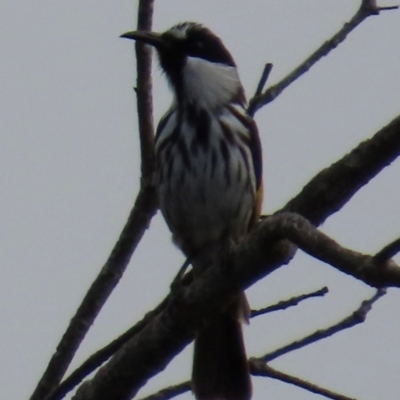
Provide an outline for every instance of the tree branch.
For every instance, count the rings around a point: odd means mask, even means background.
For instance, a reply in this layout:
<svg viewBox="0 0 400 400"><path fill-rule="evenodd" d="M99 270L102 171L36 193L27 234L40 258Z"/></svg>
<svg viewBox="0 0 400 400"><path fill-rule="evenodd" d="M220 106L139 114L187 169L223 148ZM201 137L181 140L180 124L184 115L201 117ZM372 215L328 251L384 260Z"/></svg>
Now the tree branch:
<svg viewBox="0 0 400 400"><path fill-rule="evenodd" d="M345 396L332 391L321 387L299 378L281 372L258 360L251 360L250 363L251 371L252 375L256 376L260 376L267 377L281 381L304 389L308 391L313 393L318 394L327 398L335 400L356 400L356 399Z"/></svg>
<svg viewBox="0 0 400 400"><path fill-rule="evenodd" d="M195 332L217 312L222 309L232 294L240 287L247 286L290 260L296 249L287 241L276 242L276 232L269 232L267 228L263 234L256 233L238 247L244 260L247 256L246 267L250 259L257 262L246 278L240 271L240 259L231 262L238 267L237 278L224 287L202 288L205 299L203 303L197 297L196 287L206 280L212 283L214 278L207 278L208 270L203 279L196 280L182 302L172 301L166 309L154 318L104 367L98 373L92 382L83 385L76 398L94 399L93 394L99 392L95 400L106 399L110 393L101 388L115 388L115 378L123 400L137 391L148 378L165 366L174 355L191 341ZM151 148L153 139L144 126L141 130L143 159L147 161L142 166L142 187L130 217L112 254L78 310L31 399L40 400L58 384L75 352L101 307L121 276L132 253L156 209L153 181ZM287 204L282 211L294 211L308 218L316 225L320 224L330 215L338 210L364 185L399 155L400 144L399 133L400 116L394 121L337 163L320 173L304 188L302 192ZM398 270L394 263L386 263L378 272L376 260L353 252L348 253L351 269L336 252L329 252L327 262L339 263L336 267L373 285L398 284ZM268 241L274 244L253 256L246 250L253 250L259 246L264 247ZM183 304L185 313L190 306L190 317L193 309L198 311L191 322L187 314L182 317L180 308ZM362 273L351 264L358 256L363 267ZM155 341L150 350L147 346L153 336ZM230 261L233 249L223 257ZM142 0L141 4L145 7L153 2ZM124 361L130 361L118 373L118 367L123 365ZM374 7L375 14L384 9L393 9ZM294 80L289 79L278 94ZM318 249L309 248L310 254L318 253ZM204 310L195 308L198 303L203 305ZM143 109L151 110L151 101ZM364 8L373 2L363 1ZM150 69L143 68L144 77ZM321 243L333 244L323 238ZM152 131L152 120L148 120L149 125ZM99 292L101 300L96 305ZM135 367L141 366L141 371L136 371ZM135 347L138 342L144 347ZM258 227L257 233L265 228ZM96 381L101 382L96 389ZM141 90L138 82L138 95ZM307 247L299 238L300 244ZM206 303L211 297L212 303ZM124 381L129 376L129 382ZM118 394L113 390L113 396ZM319 254L321 260L325 258Z"/></svg>
<svg viewBox="0 0 400 400"><path fill-rule="evenodd" d="M353 327L358 324L362 323L366 320L367 314L371 311L373 304L386 294L386 289L378 289L374 295L369 300L364 300L358 308L353 313L337 323L327 328L318 330L302 339L293 342L260 357L256 358L263 362L269 362L288 353L299 349L323 339L325 339L339 332Z"/></svg>
<svg viewBox="0 0 400 400"><path fill-rule="evenodd" d="M316 229L309 221L298 215L289 213L281 213L282 218L270 217L272 224L268 228L275 232L276 238L288 239L290 242L295 244L308 254L336 268L342 272L362 281L367 284L373 287L400 287L400 269L391 259L382 264L378 263L375 257L364 255L355 251L347 249L341 246L331 238ZM263 224L259 224L260 229L264 229ZM256 241L260 239L256 237L252 240ZM280 215L276 213L276 217Z"/></svg>
<svg viewBox="0 0 400 400"><path fill-rule="evenodd" d="M358 309L338 323L324 330L319 330L312 334L298 341L291 343L264 356L257 358L252 358L249 360L251 373L256 376L266 376L299 386L307 390L310 390L329 398L338 399L353 400L349 398L319 387L298 378L287 375L274 370L269 366L266 363L287 353L333 335L338 332L352 327L365 321L368 312L372 309L372 305L386 293L385 289L380 289L368 300L363 301ZM188 381L161 390L141 400L167 400L190 390L190 382ZM287 304L293 301L297 304L300 297L307 298L317 295L323 295L328 292L326 287L310 294L297 297L270 307L272 312L278 309L282 309L281 304L285 309Z"/></svg>
<svg viewBox="0 0 400 400"><path fill-rule="evenodd" d="M361 187L365 185L383 169L396 159L400 154L400 115L376 133L372 138L361 143L354 149L340 160L320 172L305 185L301 192L284 206L282 210L298 213L317 226L323 223L328 217L341 209Z"/></svg>
<svg viewBox="0 0 400 400"><path fill-rule="evenodd" d="M279 380L302 388L325 397L336 400L355 400L342 395L320 387L298 378L278 371L270 367L267 363L283 355L329 337L339 332L353 327L365 321L368 313L371 311L373 304L386 294L386 289L379 289L371 298L362 302L359 308L350 315L339 322L325 329L318 330L312 334L273 351L261 357L249 359L251 374L258 376L264 376Z"/></svg>
<svg viewBox="0 0 400 400"><path fill-rule="evenodd" d="M154 168L152 140L153 134L151 88L151 62L149 54L139 49L138 72L141 76L138 93L139 125L140 136L142 143L142 175L141 188L129 217L113 250L98 276L92 284L63 336L44 373L33 393L30 400L42 400L58 386L76 352L96 317L122 276L128 264L133 253L141 239L157 209L156 198L152 172ZM138 24L139 29L151 29L153 6L153 0L141 0L139 7Z"/></svg>
<svg viewBox="0 0 400 400"><path fill-rule="evenodd" d="M191 390L191 383L190 381L186 381L177 385L174 385L167 388L161 390L151 395L141 399L139 400L168 400L179 395Z"/></svg>
<svg viewBox="0 0 400 400"><path fill-rule="evenodd" d="M296 247L286 240L278 240L286 235L310 254L374 286L400 286L400 270L392 261L383 265L377 264L373 258L340 247L333 241L317 231L309 222L294 214L277 214L264 220L237 246L210 256L215 258L209 264L213 266L191 284L183 299L172 301L160 315L149 323L139 334L134 337L103 367L99 371L93 379L83 384L77 393L75 399L101 400L111 396L120 400L129 399L152 376L164 368L172 358L194 338L195 332L201 328L221 311L234 293L240 288L244 289L289 261L296 251ZM400 152L400 116L380 131L371 139L362 143L348 155L313 178L300 194L287 204L281 212L285 210L299 211L315 224L323 222L328 216L337 211L366 183L382 169L397 157ZM325 249L323 253L308 240L313 237ZM229 274L224 273L224 266L229 265ZM287 220L292 222L285 226Z"/></svg>
<svg viewBox="0 0 400 400"><path fill-rule="evenodd" d="M134 337L104 366L100 369L92 380L84 383L77 392L74 400L105 400L111 398L127 400L134 396L150 377L164 369L170 360L189 343L200 330L224 309L238 290L244 289L270 273L283 263L287 263L294 254L295 248L286 241L281 239L287 232L291 240L306 236L305 240L300 243L305 251L310 251L309 239L315 240L318 231L302 217L291 214L277 214L263 221L250 235L237 245L232 244L222 252L218 251L208 255L207 263L210 267L187 287L182 287L181 293L172 297L166 308ZM386 268L372 264L370 257L350 251L329 243L326 255L317 250L318 244L310 249L321 259L329 259L342 267L346 260L351 264L347 269L352 269L354 263L357 268L352 275L366 277L370 282L372 276L381 283L400 286L400 268L393 263ZM320 233L322 240L317 239L317 243L325 244L326 236ZM338 251L344 255L342 260L338 255ZM307 230L313 231L312 236Z"/></svg>
<svg viewBox="0 0 400 400"><path fill-rule="evenodd" d="M257 106L256 99L262 96L263 91L273 67L273 63L266 63L264 67L263 71L258 84L254 95L251 99L248 107L247 112L250 116L254 117L254 115L256 111L255 107Z"/></svg>
<svg viewBox="0 0 400 400"><path fill-rule="evenodd" d="M394 256L400 252L400 238L397 239L386 246L381 250L374 256L375 261L379 263L384 263L394 257Z"/></svg>
<svg viewBox="0 0 400 400"><path fill-rule="evenodd" d="M154 133L153 110L152 85L151 73L152 61L152 49L139 41L135 41L135 48L137 64L137 84L136 88L137 104L137 111L141 152L141 162L142 186L150 185L154 186L155 159L154 148ZM148 1L143 0L139 2L137 21L137 30L152 30L152 24L154 4L154 0Z"/></svg>
<svg viewBox="0 0 400 400"><path fill-rule="evenodd" d="M323 287L323 288L313 292L293 297L287 300L281 301L277 303L258 310L251 310L251 318L253 318L262 315L280 310L284 310L291 307L296 306L301 302L307 299L317 297L321 297L328 293L328 287Z"/></svg>
<svg viewBox="0 0 400 400"><path fill-rule="evenodd" d="M155 318L165 307L169 301L169 296L167 296L155 309L147 313L142 320L137 323L117 338L104 347L93 354L77 368L54 390L44 399L47 400L61 400L67 393L71 391L89 375L115 354L121 347L144 328L148 322Z"/></svg>
<svg viewBox="0 0 400 400"><path fill-rule="evenodd" d="M376 1L370 0L363 0L358 10L348 23L345 24L337 33L324 43L302 63L278 83L270 87L263 93L258 93L249 101L249 114L253 116L261 108L275 99L292 83L304 74L321 59L326 56L340 44L344 41L350 32L352 31L366 19L373 15L377 15L382 11L398 9L398 6L386 7L379 7L375 5ZM260 80L259 87L263 81L263 75Z"/></svg>
<svg viewBox="0 0 400 400"><path fill-rule="evenodd" d="M142 329L151 319L156 317L159 313L168 304L169 296L160 303L157 308L147 314L143 319L107 345L93 354L66 378L45 400L60 400L69 392L82 382L85 377L89 375L98 368L105 362L128 341ZM279 310L283 310L296 305L305 300L310 298L323 296L328 293L328 288L325 287L316 291L298 296L292 298L264 308L259 310L252 310L251 318L255 317ZM155 397L160 396L174 397L176 395L181 394L181 392L176 393L168 388L154 395ZM182 383L176 387L181 387Z"/></svg>

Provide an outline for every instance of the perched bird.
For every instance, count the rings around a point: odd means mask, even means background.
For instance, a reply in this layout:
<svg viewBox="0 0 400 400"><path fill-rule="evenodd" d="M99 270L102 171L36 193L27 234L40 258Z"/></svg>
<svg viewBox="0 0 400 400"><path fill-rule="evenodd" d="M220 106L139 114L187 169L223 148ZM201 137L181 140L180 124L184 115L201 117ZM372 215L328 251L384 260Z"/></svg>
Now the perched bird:
<svg viewBox="0 0 400 400"><path fill-rule="evenodd" d="M137 31L125 33L122 37L137 40L154 47L157 51L161 68L165 73L174 94L172 105L159 123L156 135L157 184L160 209L172 233L175 242L190 260L203 250L227 240L234 240L247 233L259 218L262 199L262 158L260 141L255 123L247 113L245 96L233 58L220 39L207 28L197 23L187 22L176 25L163 33ZM252 390L242 333L241 323L248 319L249 309L244 293L239 293L227 310L200 333L195 341L192 381L192 387L197 400L247 400L251 398ZM193 265L195 275L197 265Z"/></svg>

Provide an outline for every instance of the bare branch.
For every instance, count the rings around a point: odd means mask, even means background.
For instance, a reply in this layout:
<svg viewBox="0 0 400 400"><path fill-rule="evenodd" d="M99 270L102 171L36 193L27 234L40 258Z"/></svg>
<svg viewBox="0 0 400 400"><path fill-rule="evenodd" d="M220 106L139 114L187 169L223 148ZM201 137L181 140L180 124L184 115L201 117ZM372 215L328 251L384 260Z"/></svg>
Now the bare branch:
<svg viewBox="0 0 400 400"><path fill-rule="evenodd" d="M307 217L315 224L319 224L335 211L342 207L361 186L365 184L375 175L398 156L400 147L399 133L400 117L376 134L374 138L364 143L343 159L318 175L307 185L299 195L285 206L284 210L296 211ZM147 200L144 194L141 207L134 207L137 209L146 210L154 212L156 205L149 207L154 196L148 193ZM287 260L293 250L286 245L277 252L281 255L285 254L282 260ZM145 226L141 224L127 224L127 228L124 230L125 234L132 233L132 226ZM109 271L116 277L116 270L114 265ZM122 255L118 251L109 258L114 261L115 255ZM142 213L141 223L150 219L144 218ZM54 377L58 369L51 369ZM82 338L88 329L84 328ZM122 252L122 254L128 255L128 260L130 254ZM275 268L280 264L275 263ZM118 281L118 275L114 281Z"/></svg>
<svg viewBox="0 0 400 400"><path fill-rule="evenodd" d="M157 206L154 185L152 181L152 170L155 166L151 156L152 148L152 137L153 133L151 95L146 92L151 89L150 65L149 67L150 58L144 53L142 58L138 62L138 75L140 70L142 82L138 88L138 108L144 113L151 113L140 117L140 128L142 143L143 164L142 168L143 176L141 189L136 199L135 204L117 242L108 259L96 279L92 284L63 336L44 373L33 393L30 400L42 400L58 386L76 352L96 317L122 276L130 260L132 254L136 248L156 211ZM138 27L151 29L153 6L153 0L141 0L139 6Z"/></svg>
<svg viewBox="0 0 400 400"><path fill-rule="evenodd" d="M283 347L259 358L252 358L249 360L251 373L256 376L265 376L283 381L303 388L322 395L329 398L341 400L353 400L349 398L319 387L303 380L284 374L273 369L265 363L287 353L333 335L333 334L352 327L365 321L367 314L372 308L373 303L383 296L387 292L383 289L379 289L370 300L363 301L359 308L350 315L338 323L326 329L318 331L300 340ZM190 382L185 382L178 385L169 387L141 400L166 400L190 390ZM323 288L318 291L302 296L307 298L316 295L323 295L327 292L327 288ZM293 301L293 299L299 299L301 295L286 302L278 303L275 307Z"/></svg>
<svg viewBox="0 0 400 400"><path fill-rule="evenodd" d="M217 261L200 276L187 287L181 287L181 294L176 293L162 312L153 319L112 357L107 364L100 368L93 379L83 383L74 397L75 400L107 400L111 398L117 398L123 400L131 399L148 380L152 376L163 370L172 358L194 339L196 333L200 331L228 305L232 297L243 284L238 281L239 276L235 265L236 255L230 254L223 260L219 257ZM276 268L275 263L282 263L283 256L287 253L287 246L283 246L284 255L279 244L271 251L263 246L262 266L259 259L256 265L260 268L252 271L253 281L263 275L262 267L268 266L268 271L271 265ZM225 280L226 270L234 265L229 278ZM243 249L248 255L249 245L247 251Z"/></svg>
<svg viewBox="0 0 400 400"><path fill-rule="evenodd" d="M345 248L341 246L331 238L319 231L307 220L295 214L286 213L282 213L283 218L274 219L280 214L270 217L271 221L268 228L274 231L277 238L283 238L289 240L310 255L336 268L342 272L362 281L373 287L387 287L389 286L400 287L400 268L396 265L394 261L390 260L383 264L378 264L374 257L365 255ZM265 229L264 223L260 223L258 228ZM260 239L257 237L252 240Z"/></svg>
<svg viewBox="0 0 400 400"><path fill-rule="evenodd" d="M255 99L262 95L262 93L266 84L271 71L274 65L270 63L266 63L264 67L261 77L258 84L254 95L250 101L249 106L247 111L250 116L254 116L255 112L255 108L256 104Z"/></svg>
<svg viewBox="0 0 400 400"><path fill-rule="evenodd" d="M152 85L151 73L152 59L152 51L149 45L147 46L139 41L135 41L135 45L137 65L137 84L136 88L137 104L137 111L141 151L141 162L142 186L154 184L155 159L154 150L154 133L153 110ZM154 0L148 1L141 0L138 7L137 30L151 30L152 26Z"/></svg>
<svg viewBox="0 0 400 400"><path fill-rule="evenodd" d="M315 342L329 337L339 332L353 327L356 325L364 322L374 303L387 293L385 289L379 289L370 299L363 301L358 309L338 323L328 328L319 330L308 336L258 358L252 358L249 363L252 374L256 376L264 376L279 380L302 388L314 393L319 394L325 397L336 400L353 400L353 399L320 387L303 380L278 371L270 367L267 363L283 355L306 346Z"/></svg>
<svg viewBox="0 0 400 400"><path fill-rule="evenodd" d="M136 248L156 210L157 205L155 199L154 188L148 187L140 192L126 224L110 256L85 296L75 315L71 320L69 325L48 365L44 374L30 400L41 400L54 390L60 382L79 346L97 315L122 276L130 260L131 256Z"/></svg>
<svg viewBox="0 0 400 400"><path fill-rule="evenodd" d="M344 396L301 379L281 372L274 369L258 359L252 359L249 361L251 374L255 376L263 376L282 381L302 388L314 393L319 394L328 398L336 400L356 400L356 399ZM191 386L190 381L186 381L186 382L163 389L156 393L140 400L168 400L191 390Z"/></svg>
<svg viewBox="0 0 400 400"><path fill-rule="evenodd" d="M301 388L316 394L318 394L327 398L335 400L357 400L357 399L348 397L337 393L327 389L321 387L299 378L287 374L279 371L273 368L261 361L253 358L250 362L250 367L252 375L257 376L262 376L267 377L281 381Z"/></svg>
<svg viewBox="0 0 400 400"><path fill-rule="evenodd" d="M203 327L205 323L211 321L228 303L237 290L243 289L275 269L284 262L288 262L294 250L289 244L283 241L277 241L287 233L297 239L291 228L301 236L309 237L307 230L318 232L306 220L292 214L279 214L264 220L240 245L232 245L222 253L217 251L209 256L208 262L211 266L187 288L183 287L181 296L173 298L164 310L114 355L107 365L100 369L93 380L84 383L78 391L75 400L82 399L106 400L112 395L121 400L128 399L137 392L149 377L163 369L174 355L185 347ZM364 273L365 265L376 269L371 276L380 273L379 281L387 282L396 275L397 281L393 283L400 286L400 268L391 264L387 277L387 269L372 266L371 258L342 248L346 260L351 263L350 270L355 263L361 271L353 273L369 277L370 273ZM338 250L327 247L328 257L338 263L343 262L340 257L336 259L330 255ZM324 255L313 249L320 259L324 259ZM303 241L308 246L307 238ZM295 224L292 228L286 227ZM227 269L230 273L226 274Z"/></svg>
<svg viewBox="0 0 400 400"><path fill-rule="evenodd" d="M397 9L400 7L398 6L381 7L377 6L377 0L362 0L361 8L365 9L367 13L368 12L369 12L373 15L377 15L381 11L385 11Z"/></svg>
<svg viewBox="0 0 400 400"><path fill-rule="evenodd" d="M191 390L191 383L190 381L186 381L177 385L174 385L167 388L161 390L154 394L141 399L139 400L168 400L179 395Z"/></svg>
<svg viewBox="0 0 400 400"><path fill-rule="evenodd" d="M328 292L328 287L323 287L323 288L313 292L293 297L287 300L281 301L273 305L257 310L251 310L251 318L252 318L272 312L280 310L284 310L291 307L296 306L301 302L307 299L316 297L320 297L325 296Z"/></svg>
<svg viewBox="0 0 400 400"><path fill-rule="evenodd" d="M130 328L120 336L104 347L93 354L86 360L75 370L52 392L44 400L61 400L67 393L71 391L89 375L98 368L105 362L129 340L144 328L149 321L157 316L165 307L169 301L168 295L155 309L145 315L143 319Z"/></svg>
<svg viewBox="0 0 400 400"><path fill-rule="evenodd" d="M64 380L45 400L60 400L69 392L82 382L84 378L88 376L105 362L129 340L135 335L153 318L163 309L170 299L167 297L157 308L150 312L140 321L106 346L93 354ZM324 296L329 290L325 287L317 291L294 297L288 300L282 301L276 304L260 310L256 310L252 311L252 317L254 317L271 312L288 308L297 305L302 301L314 297ZM162 391L167 395L173 398L173 391L168 388ZM179 387L184 384L180 384Z"/></svg>
<svg viewBox="0 0 400 400"><path fill-rule="evenodd" d="M356 325L364 322L374 303L386 294L386 289L378 289L374 295L369 299L363 301L358 309L348 316L339 322L325 329L321 329L301 339L284 346L258 358L261 362L269 362L283 355L311 344L323 339L325 339L341 331L351 328Z"/></svg>
<svg viewBox="0 0 400 400"><path fill-rule="evenodd" d="M112 386L114 396L116 387L121 391L121 399L128 398L151 376L164 367L174 355L193 339L195 333L221 309L238 287L245 287L290 260L296 250L289 242L279 242L266 251L258 252L254 257L258 262L241 283L244 272L239 274L230 282L221 283L207 291L204 281L213 282L220 272L216 271L213 276L207 271L203 279L196 280L181 302L172 301L165 310L145 324L142 329L134 334L132 340L120 350L107 366L102 368L98 375L103 385L82 385L82 393L90 393L87 398L99 400L110 398L107 384ZM122 275L156 208L155 191L153 183L154 160L153 149L153 128L151 95L146 94L151 89L149 55L140 45L137 49L138 61L138 73L141 77L137 90L142 157L142 186L130 216L114 249L72 320L36 389L30 400L41 400L58 385L76 351L98 313ZM392 137L400 122L398 118L380 132L384 142L378 143L376 138L362 144L347 164L342 160L316 177L284 210L299 211L317 225L346 203L355 192L398 155L399 138L395 144ZM150 29L153 1L140 0L138 29ZM386 283L392 284L398 278L395 265L385 265L381 273ZM237 251L242 257L232 263L237 271L245 257L252 259L247 250L255 246L246 241ZM261 240L274 242L275 234L266 228ZM352 176L343 184L340 180L335 182L329 179L343 178L343 174ZM373 143L379 147L376 157L369 153ZM195 311L192 322L186 316L187 309ZM377 261L365 262L372 267L376 276L375 265ZM127 361L123 373L117 369ZM133 380L128 383L120 381L133 376ZM375 8L375 13L392 7ZM142 361L131 365L132 359ZM199 298L199 290L204 297L204 301ZM135 366L141 366L141 371L135 370ZM232 252L226 256L229 262ZM261 241L253 240L258 246ZM373 3L363 1L363 5ZM121 385L115 386L115 380ZM81 398L78 391L76 398ZM96 392L98 397L92 397Z"/></svg>
<svg viewBox="0 0 400 400"><path fill-rule="evenodd" d="M400 252L400 238L397 239L386 246L381 250L374 256L375 261L379 263L384 263L391 259L392 258L397 254Z"/></svg>
<svg viewBox="0 0 400 400"><path fill-rule="evenodd" d="M327 259L314 248L307 246L307 239L296 239L296 229L286 230L284 222L288 215L279 217L279 214L263 220L243 241L240 245L214 255L215 259L210 262L211 266L185 290L185 295L183 299L172 301L163 312L119 350L109 362L101 368L92 380L85 382L77 392L75 399L94 400L108 399L112 395L121 400L128 399L142 387L150 377L162 370L174 356L188 344L202 327L222 310L228 300L239 289L244 289L289 261L296 251L296 247L284 240L276 241L286 235L294 235L289 239L298 241L306 251L370 284L400 286L400 270L394 263L383 266L375 263L372 258L344 249L344 259L340 256L340 247L332 241L334 245L331 250L325 236L321 232L322 244L328 244ZM361 144L347 156L316 176L303 190L298 196L286 205L285 209L299 212L310 219L315 224L320 223L346 203L354 193L394 159L400 151L400 116L369 140ZM300 229L311 233L317 230L302 218ZM298 216L292 214L288 217L298 222ZM351 262L348 269L344 260ZM229 268L230 273L226 274L224 268ZM115 388L121 391L115 394Z"/></svg>
<svg viewBox="0 0 400 400"><path fill-rule="evenodd" d="M372 138L361 143L354 149L340 160L318 173L302 190L299 194L285 205L282 211L291 211L301 215L317 226L324 222L327 217L340 210L362 186L366 184L382 170L397 158L400 154L400 115L375 134Z"/></svg>
<svg viewBox="0 0 400 400"><path fill-rule="evenodd" d="M377 7L375 1L367 0L363 0L361 6L353 17L331 38L324 43L301 64L297 67L282 80L269 88L263 93L253 97L250 102L251 115L253 115L261 108L276 98L292 83L304 74L321 59L326 56L346 39L347 35L352 31L366 19L373 15L378 15L380 11L393 10L398 8L398 6L388 7Z"/></svg>

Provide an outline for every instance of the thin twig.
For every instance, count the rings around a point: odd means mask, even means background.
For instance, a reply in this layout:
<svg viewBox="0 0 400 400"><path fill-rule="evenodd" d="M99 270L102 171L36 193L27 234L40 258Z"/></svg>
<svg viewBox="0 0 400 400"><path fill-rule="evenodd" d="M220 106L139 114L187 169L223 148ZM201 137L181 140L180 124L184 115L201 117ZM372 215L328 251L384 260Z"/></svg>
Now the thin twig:
<svg viewBox="0 0 400 400"><path fill-rule="evenodd" d="M293 297L287 300L281 301L273 305L257 310L251 310L251 318L252 318L272 312L280 310L284 310L290 307L297 306L301 302L307 299L317 297L322 297L328 293L328 287L325 287L313 292Z"/></svg>
<svg viewBox="0 0 400 400"><path fill-rule="evenodd" d="M145 156L143 160L149 166L142 166L143 175L141 189L137 197L133 208L117 242L104 266L95 280L92 284L71 321L36 388L29 400L42 400L58 386L75 354L80 345L98 314L122 276L130 260L132 254L136 248L147 228L152 217L155 213L157 205L151 170L153 168L150 157ZM153 1L147 0L141 0L139 7L139 24L142 29L145 24L146 29L151 29L153 6ZM145 103L144 110L151 111L151 95L147 94L147 90L151 88L151 84L143 84L140 96L138 94L138 103ZM145 133L141 137L148 139L152 134L152 115L140 119L140 131ZM150 58L144 56L138 63L138 70L140 63L142 71L148 71ZM142 145L147 153L151 144ZM143 73L147 80L151 79L148 74Z"/></svg>
<svg viewBox="0 0 400 400"><path fill-rule="evenodd" d="M283 355L311 344L323 339L325 339L339 332L350 328L365 321L368 313L372 309L372 305L378 300L386 294L386 289L378 289L374 295L369 299L363 301L358 309L341 321L327 328L318 330L302 339L293 342L258 358L264 362L269 362Z"/></svg>
<svg viewBox="0 0 400 400"><path fill-rule="evenodd" d="M365 8L366 11L371 13L373 15L378 15L380 11L385 11L397 9L400 7L398 6L392 6L380 7L376 5L377 1L378 0L362 0L361 8Z"/></svg>
<svg viewBox="0 0 400 400"><path fill-rule="evenodd" d="M259 358L251 358L249 361L252 375L259 376L266 376L286 382L335 400L355 400L320 387L300 379L274 370L265 363L282 355L314 342L322 339L342 330L347 329L364 321L368 312L372 309L372 304L386 293L384 289L379 289L374 296L368 300L363 301L360 307L354 313L337 324L325 330L321 330L301 340L284 347ZM190 382L187 381L161 390L160 391L140 400L167 400L178 395L190 390ZM327 288L323 288L318 291L302 296L318 295L322 295L327 292ZM288 301L277 304L287 303L295 299L299 299L301 295ZM308 339L314 335L314 340L310 341Z"/></svg>
<svg viewBox="0 0 400 400"><path fill-rule="evenodd" d="M307 381L282 372L277 370L273 368L261 361L256 359L250 360L250 367L252 375L256 376L260 376L267 377L274 379L299 387L308 391L325 397L330 399L337 400L357 400L357 399L348 397L332 391L311 383Z"/></svg>
<svg viewBox="0 0 400 400"><path fill-rule="evenodd" d="M254 109L255 104L254 99L255 99L262 95L262 93L269 77L271 71L274 65L270 63L266 63L264 67L263 71L258 84L254 95L249 103L249 106L247 111L249 115L253 117L255 112L255 107Z"/></svg>
<svg viewBox="0 0 400 400"><path fill-rule="evenodd" d="M191 390L191 381L187 381L182 383L175 385L169 387L161 390L153 394L139 400L168 400L179 395Z"/></svg>
<svg viewBox="0 0 400 400"><path fill-rule="evenodd" d="M374 258L377 263L383 264L392 258L397 254L400 252L400 238L397 239L386 246L375 255Z"/></svg>
<svg viewBox="0 0 400 400"><path fill-rule="evenodd" d="M356 13L337 33L324 43L301 64L278 83L270 87L263 93L251 99L249 108L253 115L261 108L276 98L292 83L304 74L321 59L326 56L346 39L347 35L359 25L367 18L373 15L377 15L380 11L384 11L398 9L398 6L386 7L377 7L374 0L363 0L361 5Z"/></svg>

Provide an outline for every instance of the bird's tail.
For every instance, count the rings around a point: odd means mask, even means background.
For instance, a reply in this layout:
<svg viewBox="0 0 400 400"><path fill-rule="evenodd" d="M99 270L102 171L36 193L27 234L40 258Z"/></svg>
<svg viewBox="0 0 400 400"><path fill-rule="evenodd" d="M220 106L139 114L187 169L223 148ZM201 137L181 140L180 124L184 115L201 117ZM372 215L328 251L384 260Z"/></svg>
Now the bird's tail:
<svg viewBox="0 0 400 400"><path fill-rule="evenodd" d="M243 292L229 308L207 327L195 340L192 380L192 388L197 400L250 400L252 393L252 389L247 358L244 345L241 325L244 321L248 321L249 308L245 294Z"/></svg>

